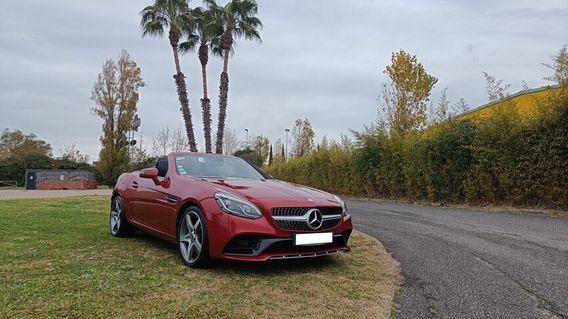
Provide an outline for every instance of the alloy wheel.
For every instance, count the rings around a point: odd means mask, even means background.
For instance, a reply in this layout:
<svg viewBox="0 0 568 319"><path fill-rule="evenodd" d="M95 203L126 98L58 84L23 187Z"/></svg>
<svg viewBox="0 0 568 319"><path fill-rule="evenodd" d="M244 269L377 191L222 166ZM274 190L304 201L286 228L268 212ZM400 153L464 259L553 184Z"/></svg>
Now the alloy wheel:
<svg viewBox="0 0 568 319"><path fill-rule="evenodd" d="M110 229L111 233L113 236L118 234L120 230L121 222L121 218L123 210L123 206L122 201L119 196L114 199L110 214L110 221L109 219Z"/></svg>
<svg viewBox="0 0 568 319"><path fill-rule="evenodd" d="M181 255L185 262L192 264L198 259L202 251L203 239L203 224L199 215L194 211L189 211L181 222L179 238Z"/></svg>

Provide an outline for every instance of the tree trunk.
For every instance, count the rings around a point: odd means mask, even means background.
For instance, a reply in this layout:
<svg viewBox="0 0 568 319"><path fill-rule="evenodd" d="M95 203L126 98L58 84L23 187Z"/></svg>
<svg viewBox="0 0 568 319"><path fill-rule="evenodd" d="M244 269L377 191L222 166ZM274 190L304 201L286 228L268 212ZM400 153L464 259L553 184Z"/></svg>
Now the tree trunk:
<svg viewBox="0 0 568 319"><path fill-rule="evenodd" d="M173 50L176 73L173 77L174 77L177 89L178 97L181 107L180 109L183 115L189 145L192 152L198 152L194 132L191 113L187 93L187 88L184 75L181 71L178 52L178 45L180 33L174 26L170 30L169 39Z"/></svg>
<svg viewBox="0 0 568 319"><path fill-rule="evenodd" d="M173 50L175 66L176 70L176 74L178 74L182 73L181 70L179 59L178 51L178 47L179 39L181 34L179 30L174 26L171 26L169 32L169 38L170 44Z"/></svg>
<svg viewBox="0 0 568 319"><path fill-rule="evenodd" d="M224 50L224 62L223 71L220 76L219 99L219 114L217 135L216 144L216 154L222 154L223 146L223 141L228 101L229 80L228 73L228 62L230 50Z"/></svg>
<svg viewBox="0 0 568 319"><path fill-rule="evenodd" d="M206 153L212 153L211 136L211 110L210 101L208 97L207 78L207 73L206 68L208 60L208 48L206 44L201 44L199 50L199 59L201 64L203 91L203 98L201 99L201 103L203 115L203 124L205 143Z"/></svg>
<svg viewBox="0 0 568 319"><path fill-rule="evenodd" d="M181 72L173 76L175 80L177 88L178 98L181 105L181 109L183 116L185 124L186 131L191 152L196 152L198 151L195 139L193 126L192 123L192 119L187 96L185 78L184 74Z"/></svg>

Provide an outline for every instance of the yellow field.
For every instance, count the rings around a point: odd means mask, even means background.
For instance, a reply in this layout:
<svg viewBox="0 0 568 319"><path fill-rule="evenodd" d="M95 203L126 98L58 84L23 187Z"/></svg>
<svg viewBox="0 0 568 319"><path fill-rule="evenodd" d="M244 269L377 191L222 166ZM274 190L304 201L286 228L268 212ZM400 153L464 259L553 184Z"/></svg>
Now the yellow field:
<svg viewBox="0 0 568 319"><path fill-rule="evenodd" d="M553 95L558 93L560 91L560 87L556 86L549 86L526 91L522 91L512 95L507 99L486 104L475 109L467 113L458 116L457 119L462 120L467 120L478 121L490 117L497 110L503 110L506 108L510 108L515 111L523 117L530 117L536 114L538 107L540 101L544 101Z"/></svg>

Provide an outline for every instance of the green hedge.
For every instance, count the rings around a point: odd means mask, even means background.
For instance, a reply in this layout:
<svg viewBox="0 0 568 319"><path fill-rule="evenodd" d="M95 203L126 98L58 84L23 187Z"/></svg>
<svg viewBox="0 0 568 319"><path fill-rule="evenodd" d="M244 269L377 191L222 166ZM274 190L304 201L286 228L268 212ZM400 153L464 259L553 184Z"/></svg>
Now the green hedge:
<svg viewBox="0 0 568 319"><path fill-rule="evenodd" d="M563 92L544 101L539 101L539 113L529 119L524 119L508 108L495 112L492 117L478 123L452 120L417 133L400 136L388 134L384 129L376 127L357 134L355 144L323 146L307 155L265 168L267 172L277 178L311 186L339 194L358 196L388 198L399 198L454 203L525 205L558 208L568 208L568 94Z"/></svg>

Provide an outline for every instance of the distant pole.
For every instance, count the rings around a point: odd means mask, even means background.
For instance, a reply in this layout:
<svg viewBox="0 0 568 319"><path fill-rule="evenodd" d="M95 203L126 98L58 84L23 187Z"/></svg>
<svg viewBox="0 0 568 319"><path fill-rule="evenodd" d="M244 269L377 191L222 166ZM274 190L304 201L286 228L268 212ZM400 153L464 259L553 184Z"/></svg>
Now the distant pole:
<svg viewBox="0 0 568 319"><path fill-rule="evenodd" d="M248 128L245 128L246 136L246 140L245 138L246 147L244 148L249 148L249 133L248 135L249 131Z"/></svg>
<svg viewBox="0 0 568 319"><path fill-rule="evenodd" d="M286 161L288 150L288 135L289 129L285 129L285 146L284 144L285 150L284 157L284 161Z"/></svg>
<svg viewBox="0 0 568 319"><path fill-rule="evenodd" d="M128 149L130 161L132 163L134 159L134 151L133 149L136 144L135 135L135 134L138 130L141 124L141 118L137 115L139 114L135 114L131 121L131 125L129 130L128 131Z"/></svg>

